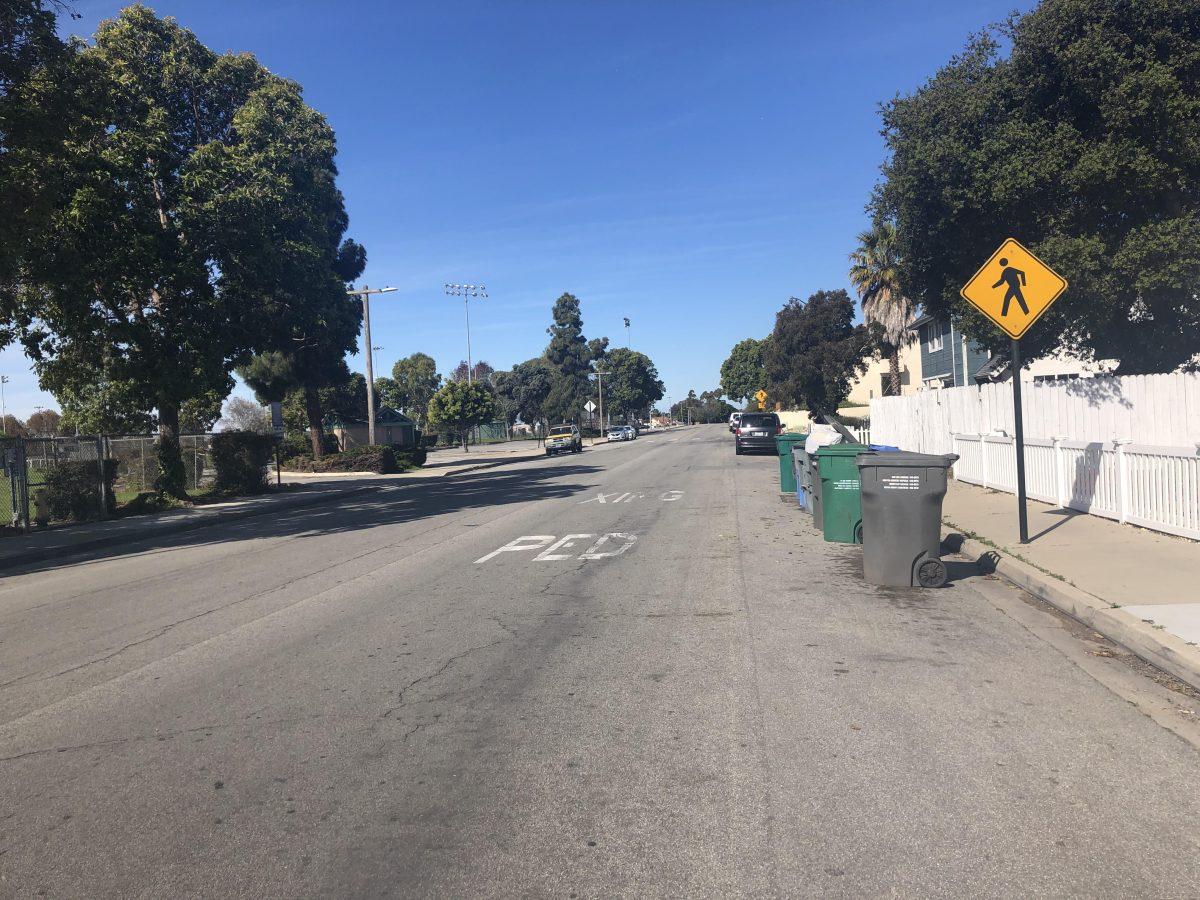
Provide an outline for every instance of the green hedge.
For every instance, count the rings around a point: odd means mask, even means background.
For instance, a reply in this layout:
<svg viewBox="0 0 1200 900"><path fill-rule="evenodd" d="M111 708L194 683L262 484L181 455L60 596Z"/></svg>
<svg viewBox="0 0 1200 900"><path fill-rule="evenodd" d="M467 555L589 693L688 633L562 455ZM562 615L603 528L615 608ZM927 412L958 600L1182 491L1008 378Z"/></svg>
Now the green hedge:
<svg viewBox="0 0 1200 900"><path fill-rule="evenodd" d="M394 452L397 462L401 469L421 468L427 460L427 451L425 447L419 447L421 448Z"/></svg>
<svg viewBox="0 0 1200 900"><path fill-rule="evenodd" d="M103 461L107 503L102 509L100 489L100 464L97 460L64 462L45 473L45 490L51 518L60 521L86 521L115 513L115 496L113 487L117 471L117 460L107 459Z"/></svg>
<svg viewBox="0 0 1200 900"><path fill-rule="evenodd" d="M268 483L266 467L274 457L275 436L251 432L226 431L214 434L211 445L213 461L216 472L215 489L222 493L245 494L261 493L267 490Z"/></svg>
<svg viewBox="0 0 1200 900"><path fill-rule="evenodd" d="M372 472L382 474L387 474L400 471L395 453L391 446L379 445L373 445L352 448L343 452L326 456L323 460L312 462L312 472Z"/></svg>

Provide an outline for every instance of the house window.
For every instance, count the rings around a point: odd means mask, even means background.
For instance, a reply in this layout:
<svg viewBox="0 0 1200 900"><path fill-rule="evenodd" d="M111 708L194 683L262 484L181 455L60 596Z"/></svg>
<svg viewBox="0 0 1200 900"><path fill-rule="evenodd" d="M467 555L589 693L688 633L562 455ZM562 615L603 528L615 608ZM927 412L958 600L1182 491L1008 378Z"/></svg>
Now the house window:
<svg viewBox="0 0 1200 900"><path fill-rule="evenodd" d="M884 397L896 395L892 389L891 372L884 372L880 374L880 391L879 396ZM902 382L904 381L902 376Z"/></svg>
<svg viewBox="0 0 1200 900"><path fill-rule="evenodd" d="M925 343L927 351L932 352L942 350L944 346L944 340L939 323L932 323L925 326L926 336Z"/></svg>

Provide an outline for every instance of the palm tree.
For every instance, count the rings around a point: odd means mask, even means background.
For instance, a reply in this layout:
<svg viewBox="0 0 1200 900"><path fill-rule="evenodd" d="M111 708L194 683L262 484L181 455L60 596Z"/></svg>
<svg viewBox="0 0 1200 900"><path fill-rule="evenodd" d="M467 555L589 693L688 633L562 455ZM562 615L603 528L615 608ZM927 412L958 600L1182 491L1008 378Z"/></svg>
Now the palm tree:
<svg viewBox="0 0 1200 900"><path fill-rule="evenodd" d="M859 246L850 256L851 265L849 277L861 299L864 318L879 328L884 346L889 352L891 392L895 395L901 394L901 377L898 352L914 339L910 327L915 318L915 303L903 295L900 286L899 260L895 225L888 221L877 221L870 230L858 235Z"/></svg>

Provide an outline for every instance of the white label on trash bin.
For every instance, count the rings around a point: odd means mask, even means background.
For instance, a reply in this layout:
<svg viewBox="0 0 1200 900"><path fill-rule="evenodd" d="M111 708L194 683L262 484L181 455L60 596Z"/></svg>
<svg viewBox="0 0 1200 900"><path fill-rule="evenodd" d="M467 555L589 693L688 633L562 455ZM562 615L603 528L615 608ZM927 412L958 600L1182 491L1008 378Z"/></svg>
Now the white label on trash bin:
<svg viewBox="0 0 1200 900"><path fill-rule="evenodd" d="M906 474L902 475L883 476L880 480L883 490L919 490L921 487L921 476L917 474Z"/></svg>
<svg viewBox="0 0 1200 900"><path fill-rule="evenodd" d="M856 479L844 479L833 482L833 486L835 490L849 490L858 491L860 488L860 482Z"/></svg>

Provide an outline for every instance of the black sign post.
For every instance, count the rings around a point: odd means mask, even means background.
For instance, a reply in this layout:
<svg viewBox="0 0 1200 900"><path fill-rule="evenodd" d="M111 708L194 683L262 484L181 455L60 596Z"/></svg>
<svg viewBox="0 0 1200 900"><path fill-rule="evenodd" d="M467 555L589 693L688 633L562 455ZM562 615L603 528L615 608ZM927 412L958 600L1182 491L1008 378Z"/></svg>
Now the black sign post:
<svg viewBox="0 0 1200 900"><path fill-rule="evenodd" d="M1021 356L1019 340L1013 339L1011 345L1014 414L1015 428L1017 495L1019 522L1020 543L1025 544L1029 542L1026 493L1023 422L1021 384Z"/></svg>

